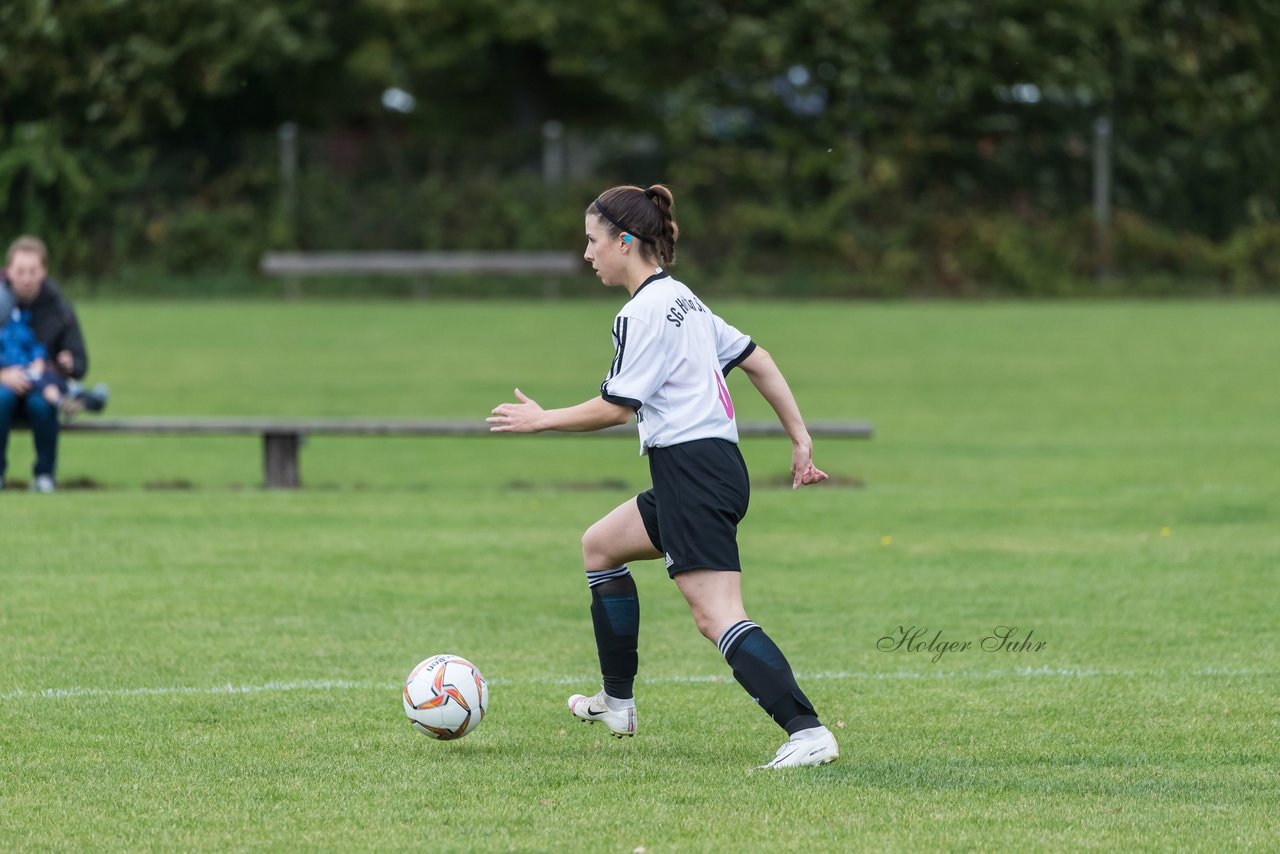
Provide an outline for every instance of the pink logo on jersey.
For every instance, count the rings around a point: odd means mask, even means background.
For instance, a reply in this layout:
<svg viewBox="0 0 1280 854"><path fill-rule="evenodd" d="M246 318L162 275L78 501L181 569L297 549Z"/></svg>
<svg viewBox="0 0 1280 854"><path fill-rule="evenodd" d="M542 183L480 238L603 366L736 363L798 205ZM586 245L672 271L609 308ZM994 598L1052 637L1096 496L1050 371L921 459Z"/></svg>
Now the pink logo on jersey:
<svg viewBox="0 0 1280 854"><path fill-rule="evenodd" d="M719 398L727 417L731 420L734 418L734 409L730 394L727 388L723 382L719 371L713 371L717 383Z"/></svg>

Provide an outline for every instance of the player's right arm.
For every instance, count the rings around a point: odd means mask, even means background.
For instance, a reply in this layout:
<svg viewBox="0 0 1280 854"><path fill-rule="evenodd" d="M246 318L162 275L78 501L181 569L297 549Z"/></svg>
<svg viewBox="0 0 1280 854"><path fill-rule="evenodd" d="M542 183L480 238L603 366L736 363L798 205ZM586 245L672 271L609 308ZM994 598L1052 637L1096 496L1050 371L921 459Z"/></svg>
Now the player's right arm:
<svg viewBox="0 0 1280 854"><path fill-rule="evenodd" d="M797 404L785 378L768 351L757 345L739 365L740 369L746 373L756 388L774 410L793 444L792 461L793 489L805 485L815 484L827 479L827 474L814 466L812 460L812 440L801 415Z"/></svg>
<svg viewBox="0 0 1280 854"><path fill-rule="evenodd" d="M566 432L587 432L627 423L636 410L597 397L571 407L545 410L535 401L525 395L518 388L514 391L519 403L504 403L493 409L491 417L487 418L491 432L535 433L550 430Z"/></svg>

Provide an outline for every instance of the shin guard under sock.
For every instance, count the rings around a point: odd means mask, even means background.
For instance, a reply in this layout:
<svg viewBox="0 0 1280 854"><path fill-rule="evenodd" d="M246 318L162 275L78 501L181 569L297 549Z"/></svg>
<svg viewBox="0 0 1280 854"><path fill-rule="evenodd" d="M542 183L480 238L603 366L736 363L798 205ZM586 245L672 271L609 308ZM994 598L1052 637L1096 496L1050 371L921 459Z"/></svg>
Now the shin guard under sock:
<svg viewBox="0 0 1280 854"><path fill-rule="evenodd" d="M724 632L718 642L718 647L731 667L735 678L760 706L789 734L821 725L811 703L798 686L791 668L782 652L759 626L747 619L733 625Z"/></svg>
<svg viewBox="0 0 1280 854"><path fill-rule="evenodd" d="M637 591L634 580L625 566L620 568L587 573L592 596L591 612L605 692L608 696L618 699L633 699L633 685L638 666L638 638L639 608Z"/></svg>

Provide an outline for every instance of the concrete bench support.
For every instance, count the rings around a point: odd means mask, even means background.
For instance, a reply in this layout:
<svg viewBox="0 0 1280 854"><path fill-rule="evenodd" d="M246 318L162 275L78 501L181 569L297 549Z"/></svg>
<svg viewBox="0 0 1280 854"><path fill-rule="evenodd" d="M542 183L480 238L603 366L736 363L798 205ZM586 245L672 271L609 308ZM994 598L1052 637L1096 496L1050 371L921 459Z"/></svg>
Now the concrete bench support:
<svg viewBox="0 0 1280 854"><path fill-rule="evenodd" d="M297 433L263 433L263 459L264 483L269 488L296 488L300 486L299 463L299 447L301 443L301 435Z"/></svg>

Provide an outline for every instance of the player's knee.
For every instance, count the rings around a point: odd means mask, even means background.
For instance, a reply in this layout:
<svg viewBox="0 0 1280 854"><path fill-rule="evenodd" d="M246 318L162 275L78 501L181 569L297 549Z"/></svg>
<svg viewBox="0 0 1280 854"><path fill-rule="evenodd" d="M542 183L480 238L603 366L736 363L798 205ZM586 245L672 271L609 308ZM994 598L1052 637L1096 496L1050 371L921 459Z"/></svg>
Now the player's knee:
<svg viewBox="0 0 1280 854"><path fill-rule="evenodd" d="M608 551L607 539L598 530L598 526L594 525L583 534L582 541L582 549L584 568L588 571L596 571L614 568L615 564L610 562L611 556Z"/></svg>
<svg viewBox="0 0 1280 854"><path fill-rule="evenodd" d="M695 613L695 622L700 633L706 638L714 643L716 642L719 636L716 632L716 621L707 615L702 615Z"/></svg>
<svg viewBox="0 0 1280 854"><path fill-rule="evenodd" d="M747 619L745 615L738 611L731 612L720 608L703 608L693 607L693 614L695 623L700 633L712 643L716 643L727 628L742 620Z"/></svg>

